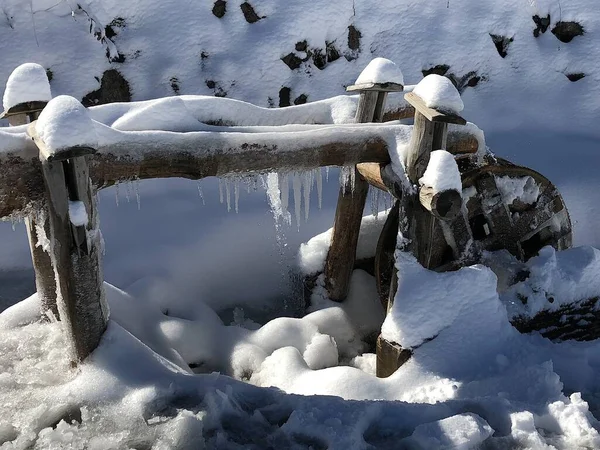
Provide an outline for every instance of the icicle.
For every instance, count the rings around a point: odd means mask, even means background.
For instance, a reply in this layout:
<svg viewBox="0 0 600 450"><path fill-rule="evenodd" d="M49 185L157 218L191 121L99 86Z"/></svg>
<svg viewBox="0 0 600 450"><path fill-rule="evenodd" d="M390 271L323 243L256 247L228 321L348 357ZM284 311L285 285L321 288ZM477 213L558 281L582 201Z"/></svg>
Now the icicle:
<svg viewBox="0 0 600 450"><path fill-rule="evenodd" d="M239 213L239 198L240 194L239 189L239 181L236 179L234 183L234 198L235 210L236 214Z"/></svg>
<svg viewBox="0 0 600 450"><path fill-rule="evenodd" d="M13 232L16 231L16 219L13 217L10 218L11 223L11 227Z"/></svg>
<svg viewBox="0 0 600 450"><path fill-rule="evenodd" d="M203 194L202 185L201 187L201 182L199 179L197 183L198 192L199 196L202 201L203 205L205 205L205 199Z"/></svg>
<svg viewBox="0 0 600 450"><path fill-rule="evenodd" d="M379 208L380 190L376 188L372 187L370 187L370 201L371 213L376 219L378 216L379 212Z"/></svg>
<svg viewBox="0 0 600 450"><path fill-rule="evenodd" d="M315 173L317 189L318 201L318 208L321 209L322 207L323 182L322 177L322 170L319 166L319 168L315 169Z"/></svg>
<svg viewBox="0 0 600 450"><path fill-rule="evenodd" d="M222 205L224 201L223 192L223 181L220 177L218 180L219 192L219 200Z"/></svg>
<svg viewBox="0 0 600 450"><path fill-rule="evenodd" d="M329 168L330 170L329 166L327 166L325 167L326 175L326 181L328 184L329 180Z"/></svg>
<svg viewBox="0 0 600 450"><path fill-rule="evenodd" d="M279 185L280 176L276 173L269 173L264 181L268 199L276 224L276 231L279 232L279 230L281 220L289 224L291 220L289 212L282 207L281 195Z"/></svg>
<svg viewBox="0 0 600 450"><path fill-rule="evenodd" d="M313 175L312 171L307 171L302 174L304 201L305 222L307 222L309 217L310 203L310 196L312 188L313 179Z"/></svg>
<svg viewBox="0 0 600 450"><path fill-rule="evenodd" d="M295 173L293 175L293 193L294 199L295 215L298 231L300 230L301 205L301 190L302 182L299 174Z"/></svg>
<svg viewBox="0 0 600 450"><path fill-rule="evenodd" d="M127 203L130 203L130 183L128 180L125 184L125 191Z"/></svg>
<svg viewBox="0 0 600 450"><path fill-rule="evenodd" d="M353 165L348 168L350 173L349 180L351 187L352 194L354 194L355 187L355 183L356 171Z"/></svg>
<svg viewBox="0 0 600 450"><path fill-rule="evenodd" d="M230 184L228 180L226 179L224 180L226 195L227 211L229 212L231 209L231 199Z"/></svg>
<svg viewBox="0 0 600 450"><path fill-rule="evenodd" d="M136 199L138 210L138 211L141 210L141 200L139 190L139 179L136 178L133 183L134 183L134 186Z"/></svg>
<svg viewBox="0 0 600 450"><path fill-rule="evenodd" d="M119 182L117 182L115 186L115 197L116 205L118 208L119 204Z"/></svg>

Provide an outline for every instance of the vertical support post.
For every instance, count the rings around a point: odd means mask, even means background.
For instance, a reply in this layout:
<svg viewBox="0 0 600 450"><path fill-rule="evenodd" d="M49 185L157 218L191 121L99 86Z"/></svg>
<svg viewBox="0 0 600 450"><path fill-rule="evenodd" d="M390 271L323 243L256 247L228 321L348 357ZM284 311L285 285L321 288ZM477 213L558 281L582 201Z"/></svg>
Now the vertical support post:
<svg viewBox="0 0 600 450"><path fill-rule="evenodd" d="M26 228L35 277L35 282L37 294L40 301L42 315L50 313L57 319L59 315L56 300L56 285L54 272L49 253L44 249L40 240L40 233L43 233L47 237L49 233L49 226L47 221L48 215L47 205L43 203L38 211L28 216L25 220ZM37 102L33 105L30 103L20 104L12 109L18 112L6 116L11 126L23 125L36 120L46 102Z"/></svg>
<svg viewBox="0 0 600 450"><path fill-rule="evenodd" d="M408 93L405 97L408 102L415 107L415 114L413 130L410 143L404 161L408 178L412 185L417 186L429 163L431 151L439 149L445 149L447 141L448 123L466 124L465 120L459 116L445 114L427 107L421 99L413 93ZM403 250L412 252L420 263L427 268L433 268L433 257L434 239L443 237L442 228L438 225L439 220L421 204L418 193L414 192L404 192L400 201L400 216L407 219L399 221L400 231L406 240L406 246ZM380 335L377 341L376 375L381 378L389 377L412 356L412 350L403 348L398 344L387 340ZM394 266L388 303L388 313L393 304L398 280L398 272ZM465 221L462 213L455 219ZM470 229L467 222L466 230Z"/></svg>
<svg viewBox="0 0 600 450"><path fill-rule="evenodd" d="M35 132L35 122L27 130L40 150L40 155L48 205L50 256L56 281L57 305L61 321L67 333L75 363L82 361L96 348L107 325L108 311L104 293L101 263L101 238L97 222L96 204L89 173L86 155L94 153L94 149L82 147L67 148L59 152L50 152Z"/></svg>
<svg viewBox="0 0 600 450"><path fill-rule="evenodd" d="M360 175L355 167L352 167L354 173L346 183L340 187L333 228L331 241L325 265L325 280L330 300L341 302L346 298L356 257L356 251L363 213L368 193L369 185ZM350 86L348 91L359 90L360 94L356 115L355 123L382 122L387 92L392 91L400 91L404 88L400 85L388 83L384 85L372 85L367 89L362 90L360 86Z"/></svg>

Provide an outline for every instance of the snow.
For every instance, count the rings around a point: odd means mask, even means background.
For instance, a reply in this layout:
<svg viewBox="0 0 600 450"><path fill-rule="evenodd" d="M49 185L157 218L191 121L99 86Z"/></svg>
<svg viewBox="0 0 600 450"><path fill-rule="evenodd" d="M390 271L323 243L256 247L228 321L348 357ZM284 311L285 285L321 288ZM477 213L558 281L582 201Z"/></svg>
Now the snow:
<svg viewBox="0 0 600 450"><path fill-rule="evenodd" d="M355 82L356 85L373 83L374 84L394 83L404 85L404 79L401 69L392 61L385 58L377 57L372 60L359 75Z"/></svg>
<svg viewBox="0 0 600 450"><path fill-rule="evenodd" d="M527 176L519 178L515 178L508 176L494 176L496 184L506 205L511 205L516 200L518 200L525 204L534 204L537 200L540 193L540 187L531 176Z"/></svg>
<svg viewBox="0 0 600 450"><path fill-rule="evenodd" d="M457 164L453 155L444 150L435 150L430 153L430 159L426 169L423 175L419 180L420 186L427 186L433 188L434 192L442 192L448 190L453 190L462 191L462 183L460 173Z"/></svg>
<svg viewBox="0 0 600 450"><path fill-rule="evenodd" d="M66 95L61 95L51 100L41 113L36 123L36 131L39 137L46 145L50 153L58 153L62 150L72 147L89 147L94 149L98 147L98 137L96 133L96 129L88 113L81 103L74 98Z"/></svg>
<svg viewBox="0 0 600 450"><path fill-rule="evenodd" d="M465 450L477 448L483 442L493 433L493 429L480 417L472 413L466 413L457 415L433 422L419 425L408 440L413 448L422 449L442 449Z"/></svg>
<svg viewBox="0 0 600 450"><path fill-rule="evenodd" d="M49 82L44 67L38 64L32 63L26 63L16 67L7 80L3 98L3 106L5 111L19 104L34 101L49 102L52 97Z"/></svg>
<svg viewBox="0 0 600 450"><path fill-rule="evenodd" d="M464 108L464 104L458 91L451 81L446 77L435 74L431 74L422 79L414 89L413 93L420 97L424 102L427 107L448 113L459 114Z"/></svg>
<svg viewBox="0 0 600 450"><path fill-rule="evenodd" d="M88 217L85 205L82 201L69 201L69 218L71 222L74 226L88 226Z"/></svg>

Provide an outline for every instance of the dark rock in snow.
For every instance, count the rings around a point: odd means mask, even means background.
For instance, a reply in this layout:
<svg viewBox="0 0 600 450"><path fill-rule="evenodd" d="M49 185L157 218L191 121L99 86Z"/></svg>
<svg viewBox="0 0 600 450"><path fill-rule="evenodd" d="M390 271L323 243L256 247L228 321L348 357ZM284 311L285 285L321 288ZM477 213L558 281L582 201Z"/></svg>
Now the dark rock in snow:
<svg viewBox="0 0 600 450"><path fill-rule="evenodd" d="M322 49L313 49L312 56L314 64L319 70L323 70L327 64L326 59L326 55L324 54Z"/></svg>
<svg viewBox="0 0 600 450"><path fill-rule="evenodd" d="M360 48L360 42L362 35L360 31L353 25L348 26L348 47L352 50L359 50Z"/></svg>
<svg viewBox="0 0 600 450"><path fill-rule="evenodd" d="M534 37L538 38L540 34L546 32L550 24L550 15L547 15L547 17L541 17L538 15L534 15L532 18L534 22L536 25L536 29L534 29L533 33Z"/></svg>
<svg viewBox="0 0 600 450"><path fill-rule="evenodd" d="M178 95L180 91L180 84L178 77L174 77L176 76L170 78L170 85L173 91L176 95Z"/></svg>
<svg viewBox="0 0 600 450"><path fill-rule="evenodd" d="M301 95L297 97L294 101L294 104L297 105L305 104L307 102L308 96L305 94L301 94Z"/></svg>
<svg viewBox="0 0 600 450"><path fill-rule="evenodd" d="M262 19L263 17L258 16L253 7L247 2L245 2L240 5L241 9L247 22L252 24Z"/></svg>
<svg viewBox="0 0 600 450"><path fill-rule="evenodd" d="M279 106L282 107L290 106L291 104L290 98L291 93L291 89L285 86L280 89L279 94Z"/></svg>
<svg viewBox="0 0 600 450"><path fill-rule="evenodd" d="M292 70L294 70L300 67L302 60L298 56L293 53L290 53L280 59Z"/></svg>
<svg viewBox="0 0 600 450"><path fill-rule="evenodd" d="M450 68L449 66L445 64L440 64L442 65L437 65L428 69L423 69L422 71L423 77L425 77L431 74L435 74L440 75L442 76L446 74Z"/></svg>
<svg viewBox="0 0 600 450"><path fill-rule="evenodd" d="M217 18L221 18L225 15L226 11L226 1L224 0L218 0L214 3L213 7L212 12Z"/></svg>
<svg viewBox="0 0 600 450"><path fill-rule="evenodd" d="M565 74L568 79L572 82L576 82L576 81L580 80L586 76L584 73L568 73L570 74Z"/></svg>
<svg viewBox="0 0 600 450"><path fill-rule="evenodd" d="M582 36L585 32L584 28L579 23L575 22L565 22L561 21L556 23L556 24L552 30L552 32L560 41L564 43L568 43L572 41L576 36Z"/></svg>
<svg viewBox="0 0 600 450"><path fill-rule="evenodd" d="M327 62L331 62L335 61L340 58L340 54L333 42L326 42L326 52Z"/></svg>
<svg viewBox="0 0 600 450"><path fill-rule="evenodd" d="M506 57L508 53L508 49L509 45L513 42L513 38L494 34L490 34L494 44L499 54L502 58Z"/></svg>
<svg viewBox="0 0 600 450"><path fill-rule="evenodd" d="M104 72L101 80L99 89L89 93L82 98L82 103L85 107L90 106L116 102L127 102L131 101L131 92L129 83L117 70L113 69Z"/></svg>
<svg viewBox="0 0 600 450"><path fill-rule="evenodd" d="M305 40L303 41L297 42L295 45L295 50L299 52L306 52L308 47L307 41Z"/></svg>

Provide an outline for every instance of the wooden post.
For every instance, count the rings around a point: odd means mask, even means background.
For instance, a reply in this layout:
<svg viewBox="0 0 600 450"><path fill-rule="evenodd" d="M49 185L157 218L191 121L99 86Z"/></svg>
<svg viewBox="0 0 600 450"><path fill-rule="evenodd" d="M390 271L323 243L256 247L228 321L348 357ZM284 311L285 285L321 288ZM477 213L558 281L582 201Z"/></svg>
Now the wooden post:
<svg viewBox="0 0 600 450"><path fill-rule="evenodd" d="M56 285L54 273L49 253L43 249L43 244L40 240L41 234L48 236L49 231L47 219L48 215L47 205L43 202L37 211L28 216L25 221L30 250L35 276L36 291L41 305L42 317L49 313L58 319L59 315L56 300ZM3 113L3 117L7 118L11 126L23 125L35 120L48 102L39 101L22 103L15 106Z"/></svg>
<svg viewBox="0 0 600 450"><path fill-rule="evenodd" d="M465 209L462 203L461 195L456 191L435 192L427 186L422 191L404 192L400 201L400 215L407 219L399 221L400 231L405 238L404 251L411 251L422 265L427 268L434 268L442 256L435 253L441 247L435 245L437 239L444 238L444 230L439 224L456 222L467 225L461 231L470 233ZM421 98L411 92L404 96L415 109L414 125L410 143L404 162L410 183L416 187L428 166L431 152L438 149L445 149L447 143L448 123L465 124L465 120L460 116L443 113L427 107ZM410 358L412 351L379 336L377 344L376 376L381 377L388 377ZM388 311L393 305L398 279L397 271L394 267L388 304ZM469 245L470 239L464 241L465 247ZM446 225L452 231L452 226Z"/></svg>
<svg viewBox="0 0 600 450"><path fill-rule="evenodd" d="M108 318L108 310L105 299L100 259L101 255L100 233L98 227L95 199L92 188L86 156L95 152L93 148L73 147L54 152L50 152L43 141L38 137L35 129L36 121L29 126L28 133L34 140L39 149L48 204L48 214L50 249L50 256L56 281L57 303L58 310L68 336L75 363L79 362L86 358L97 346L106 327ZM81 222L81 215L88 218Z"/></svg>
<svg viewBox="0 0 600 450"><path fill-rule="evenodd" d="M355 261L358 238L369 185L360 175L354 166L354 173L346 183L340 187L338 201L335 215L331 242L325 265L325 274L326 286L330 299L339 302L343 301L348 293L349 284ZM347 91L360 91L360 96L356 116L356 123L381 122L383 117L387 93L391 91L402 91L404 86L394 83L375 84L371 83L367 85L348 86Z"/></svg>

